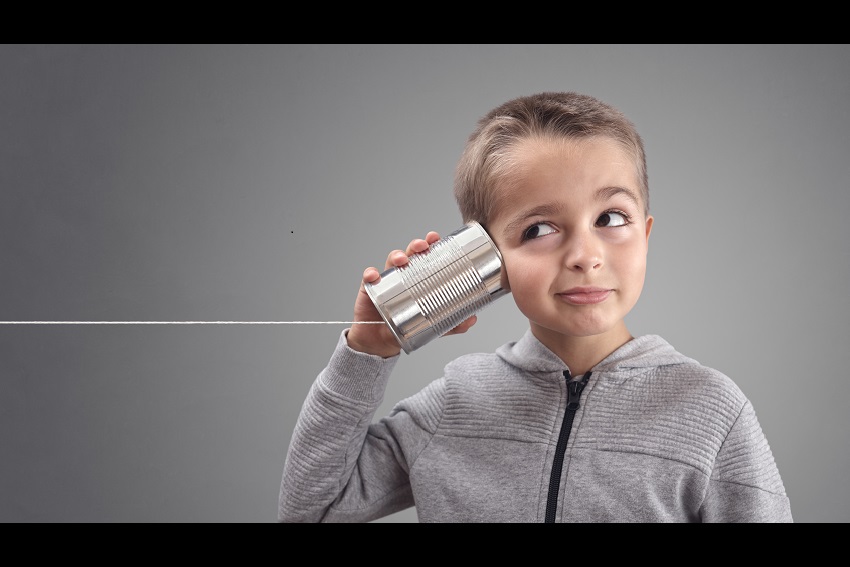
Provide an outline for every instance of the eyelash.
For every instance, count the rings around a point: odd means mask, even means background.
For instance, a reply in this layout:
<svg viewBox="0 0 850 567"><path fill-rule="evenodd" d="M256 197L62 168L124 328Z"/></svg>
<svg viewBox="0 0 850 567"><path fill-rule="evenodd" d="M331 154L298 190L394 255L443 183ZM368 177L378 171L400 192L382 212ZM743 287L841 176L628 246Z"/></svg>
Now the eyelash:
<svg viewBox="0 0 850 567"><path fill-rule="evenodd" d="M623 211L618 209L609 209L600 214L600 219L602 215L611 214L611 213L620 215L624 220L624 224L609 228L618 228L627 226L632 223L631 217ZM532 223L523 231L521 238L522 242L535 239L540 237L528 237L528 231L533 227L542 224L549 224L543 221ZM607 228L606 226L601 228Z"/></svg>

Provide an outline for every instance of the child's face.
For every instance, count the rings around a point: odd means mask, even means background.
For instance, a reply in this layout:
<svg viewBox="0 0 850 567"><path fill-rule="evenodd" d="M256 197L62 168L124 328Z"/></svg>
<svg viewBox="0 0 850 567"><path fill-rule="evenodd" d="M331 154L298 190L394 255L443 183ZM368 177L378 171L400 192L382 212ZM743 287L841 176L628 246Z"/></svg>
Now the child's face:
<svg viewBox="0 0 850 567"><path fill-rule="evenodd" d="M652 217L646 217L632 158L614 142L605 137L579 141L558 141L526 140L516 150L517 165L509 180L496 189L499 201L496 213L488 224L488 230L502 253L508 284L518 308L529 319L533 333L545 343L568 337L609 336L628 334L623 319L636 303L643 287Z"/></svg>

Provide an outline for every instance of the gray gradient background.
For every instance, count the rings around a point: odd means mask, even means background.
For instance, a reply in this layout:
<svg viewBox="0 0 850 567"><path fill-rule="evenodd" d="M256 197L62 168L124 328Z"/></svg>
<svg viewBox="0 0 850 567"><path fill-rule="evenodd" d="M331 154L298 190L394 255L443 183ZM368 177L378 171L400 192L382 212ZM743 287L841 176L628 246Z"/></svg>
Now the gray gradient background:
<svg viewBox="0 0 850 567"><path fill-rule="evenodd" d="M731 376L752 401L774 453L798 522L850 521L850 379L850 261L850 45L2 45L0 49L0 320L349 320L362 269L383 263L388 252L433 229L446 234L462 224L451 194L453 170L467 136L482 113L511 97L544 90L577 90L600 97L628 113L646 141L654 222L644 294L627 321L633 334L659 333L684 353ZM0 522L275 522L282 463L302 401L344 326L5 326L0 326ZM528 325L509 297L486 308L469 334L440 339L399 360L380 413L440 375L446 362L467 351L488 351L522 334ZM416 522L413 509L381 521Z"/></svg>

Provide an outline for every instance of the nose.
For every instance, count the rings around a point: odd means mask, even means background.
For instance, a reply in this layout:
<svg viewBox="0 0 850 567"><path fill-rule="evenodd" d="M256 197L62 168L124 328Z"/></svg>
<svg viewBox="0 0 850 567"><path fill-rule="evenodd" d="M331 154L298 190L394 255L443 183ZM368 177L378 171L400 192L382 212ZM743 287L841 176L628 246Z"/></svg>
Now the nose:
<svg viewBox="0 0 850 567"><path fill-rule="evenodd" d="M603 256L601 244L597 238L589 232L585 231L576 231L568 236L565 242L564 262L565 266L571 270L582 272L588 272L600 269L603 264Z"/></svg>

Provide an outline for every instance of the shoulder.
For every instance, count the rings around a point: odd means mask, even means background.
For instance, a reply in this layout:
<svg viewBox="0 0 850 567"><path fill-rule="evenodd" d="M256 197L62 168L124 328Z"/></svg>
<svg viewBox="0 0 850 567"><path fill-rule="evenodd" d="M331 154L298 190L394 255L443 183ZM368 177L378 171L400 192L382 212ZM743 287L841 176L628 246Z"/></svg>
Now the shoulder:
<svg viewBox="0 0 850 567"><path fill-rule="evenodd" d="M616 367L600 371L589 394L587 420L588 430L593 430L596 446L606 450L632 450L687 464L709 475L723 444L748 406L747 398L732 378L719 370L682 355L678 356L668 348L663 360L646 358L638 363L623 361ZM624 432L630 432L625 439Z"/></svg>
<svg viewBox="0 0 850 567"><path fill-rule="evenodd" d="M655 335L650 339L653 346L653 360L644 359L637 366L645 365L643 371L639 368L632 368L674 398L686 398L698 403L705 411L717 410L723 413L737 413L747 401L745 394L733 378L718 369L704 364L695 359L680 352L665 340Z"/></svg>
<svg viewBox="0 0 850 567"><path fill-rule="evenodd" d="M462 355L446 364L444 371L446 377L466 377L491 374L495 372L501 373L506 372L510 365L494 353L477 352Z"/></svg>
<svg viewBox="0 0 850 567"><path fill-rule="evenodd" d="M440 430L441 435L471 438L499 439L522 442L547 443L551 437L551 424L555 422L559 403L551 401L559 399L561 382L551 373L520 368L503 359L498 353L470 353L457 358L445 366L444 377L444 410Z"/></svg>
<svg viewBox="0 0 850 567"><path fill-rule="evenodd" d="M465 395L482 396L504 395L526 387L530 374L506 361L495 353L470 353L459 357L447 364L444 369L444 379L447 392L459 395L465 391Z"/></svg>
<svg viewBox="0 0 850 567"><path fill-rule="evenodd" d="M445 364L443 376L434 380L416 393L398 403L395 410L415 411L436 417L442 410L446 402L446 398L452 391L465 390L478 390L489 381L497 381L499 376L506 376L508 365L494 354L488 353L472 353L463 355Z"/></svg>
<svg viewBox="0 0 850 567"><path fill-rule="evenodd" d="M680 389L685 389L696 393L710 396L714 399L723 400L740 407L746 400L745 394L734 380L723 372L695 361L690 361L677 365L663 366L656 368L656 375L661 378L667 378L678 385Z"/></svg>
<svg viewBox="0 0 850 567"><path fill-rule="evenodd" d="M716 454L743 415L752 408L747 396L732 378L723 372L693 360L676 364L659 366L646 376L648 390L655 392L654 400L662 406L650 412L657 419L679 424L686 436L696 435L706 444L703 448L708 455Z"/></svg>

